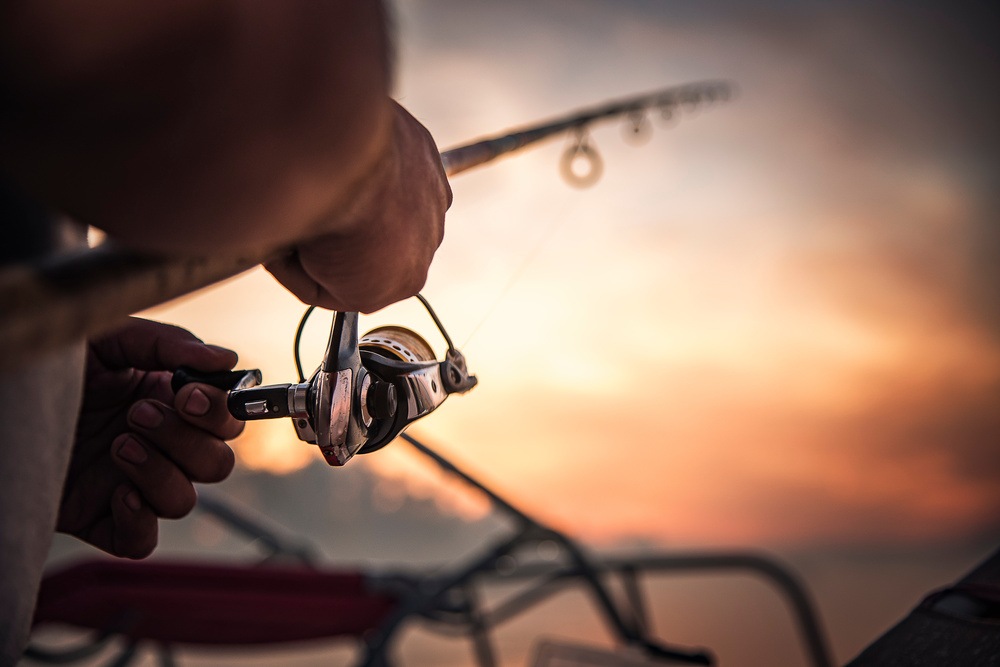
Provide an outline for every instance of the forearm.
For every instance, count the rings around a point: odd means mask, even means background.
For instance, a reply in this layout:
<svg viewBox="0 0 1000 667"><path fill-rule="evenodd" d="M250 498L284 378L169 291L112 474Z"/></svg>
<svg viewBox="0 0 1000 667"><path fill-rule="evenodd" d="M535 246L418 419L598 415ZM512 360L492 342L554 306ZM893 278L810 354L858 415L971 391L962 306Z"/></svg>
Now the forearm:
<svg viewBox="0 0 1000 667"><path fill-rule="evenodd" d="M275 247L314 233L318 226L333 231L340 222L335 212L349 204L365 175L384 158L391 131L386 35L381 8L377 2L171 2L33 3L5 10L0 81L3 103L0 109L0 166L7 176L44 201L137 247L168 252L244 251Z"/></svg>

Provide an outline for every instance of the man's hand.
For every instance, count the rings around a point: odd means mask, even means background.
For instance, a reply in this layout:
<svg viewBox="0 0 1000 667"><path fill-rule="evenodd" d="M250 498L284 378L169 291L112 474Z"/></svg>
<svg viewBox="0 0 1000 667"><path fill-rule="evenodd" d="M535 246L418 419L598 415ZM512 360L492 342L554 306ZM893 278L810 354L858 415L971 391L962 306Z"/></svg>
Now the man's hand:
<svg viewBox="0 0 1000 667"><path fill-rule="evenodd" d="M183 364L205 372L230 370L235 364L238 356L230 350L204 344L185 329L134 318L120 330L90 342L82 406L75 445L61 503L58 528L112 554L132 558L146 557L157 544L158 518L180 518L195 506L196 494L192 482L218 482L228 476L234 465L233 453L224 440L238 436L244 426L227 412L225 391L201 384L186 385L175 395L170 386L172 371Z"/></svg>
<svg viewBox="0 0 1000 667"><path fill-rule="evenodd" d="M386 153L366 180L348 211L335 211L332 218L335 230L321 232L314 238L299 243L292 253L265 266L278 280L304 302L330 309L371 312L417 293L425 283L430 262L443 237L445 213L451 204L452 196L434 140L425 128L400 106L394 105L393 131Z"/></svg>
<svg viewBox="0 0 1000 667"><path fill-rule="evenodd" d="M294 245L295 251L267 267L294 293L306 302L333 309L372 311L415 293L423 285L430 260L440 241L451 194L433 140L423 127L388 97L391 71L384 7L378 0L293 1L252 3L172 1L72 3L39 0L26 3L0 3L0 146L0 170L26 194L79 221L102 229L116 242L141 251L171 255L264 257Z"/></svg>

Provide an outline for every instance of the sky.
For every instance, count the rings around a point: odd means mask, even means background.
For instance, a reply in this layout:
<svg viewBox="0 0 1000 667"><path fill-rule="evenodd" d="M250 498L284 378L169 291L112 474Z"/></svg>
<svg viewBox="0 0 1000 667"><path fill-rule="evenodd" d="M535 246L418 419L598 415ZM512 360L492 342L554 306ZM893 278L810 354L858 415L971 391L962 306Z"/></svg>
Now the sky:
<svg viewBox="0 0 1000 667"><path fill-rule="evenodd" d="M673 546L762 546L773 549L934 549L997 535L1000 519L1000 299L998 295L998 55L990 34L996 18L975 3L831 2L733 2L408 0L396 6L397 97L446 148L613 98L706 79L729 79L739 88L734 99L666 120L654 117L649 141L633 146L617 122L594 127L590 137L605 161L602 181L585 191L562 183L557 169L563 138L453 179L454 203L425 291L481 383L411 429L488 479L527 509L599 546L644 541ZM150 313L239 351L242 364L261 368L268 383L294 380L291 343L302 306L258 270ZM439 508L466 518L482 516L483 505L446 489L401 446L391 446L356 463L412 498L435 497ZM283 423L258 423L234 444L241 469L292 474L320 457ZM391 321L417 330L441 353L442 342L417 304L409 301L362 320L362 329ZM316 316L303 341L306 365L319 363L329 320Z"/></svg>
<svg viewBox="0 0 1000 667"><path fill-rule="evenodd" d="M397 98L430 128L442 149L605 100L703 79L729 79L739 88L737 98L665 122L655 117L649 142L635 147L624 139L621 123L597 127L590 136L606 162L603 181L579 191L560 181L557 166L564 139L456 178L447 232L425 290L482 383L413 428L488 472L528 505L598 541L642 534L680 543L832 543L955 538L996 528L1000 499L999 410L1000 353L996 293L996 96L990 85L998 60L968 12L889 3L771 3L749 10L736 3L560 2L462 3L406 2L397 6ZM155 313L235 348L272 383L292 380L290 344L300 307L264 274L254 274ZM244 464L290 471L315 457L276 423L253 428L237 449ZM362 328L386 322L408 325L441 349L434 327L413 302L363 320ZM410 461L387 450L369 464L418 488ZM304 345L306 364L317 362L327 331L321 322Z"/></svg>

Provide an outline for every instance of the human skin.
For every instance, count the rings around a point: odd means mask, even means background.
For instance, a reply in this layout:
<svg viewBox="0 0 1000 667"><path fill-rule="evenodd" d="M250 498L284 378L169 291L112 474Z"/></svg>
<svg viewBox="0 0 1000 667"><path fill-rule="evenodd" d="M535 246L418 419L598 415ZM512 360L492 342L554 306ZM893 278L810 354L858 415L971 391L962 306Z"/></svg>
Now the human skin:
<svg viewBox="0 0 1000 667"><path fill-rule="evenodd" d="M195 506L197 496L193 482L214 483L226 478L234 467L234 454L225 441L241 434L244 424L228 414L225 391L201 384L188 384L175 394L170 386L173 369L186 365L205 372L231 370L238 358L234 351L206 344L182 328L132 317L123 327L89 342L84 383L84 399L76 429L76 438L61 501L57 528L112 554L132 558L146 557L157 545L159 518L181 518Z"/></svg>
<svg viewBox="0 0 1000 667"><path fill-rule="evenodd" d="M389 98L388 40L382 6L373 0L246 2L154 0L140 3L112 0L95 3L34 0L3 4L0 15L0 171L29 194L76 219L104 230L115 241L141 250L180 255L252 253L277 257L267 268L300 299L330 309L372 311L415 293L423 285L431 258L440 242L451 195L433 140L424 128Z"/></svg>
<svg viewBox="0 0 1000 667"><path fill-rule="evenodd" d="M388 40L382 6L376 0L301 0L226 2L219 0L105 0L85 4L61 0L28 0L0 4L0 175L53 210L104 230L113 241L139 250L168 255L248 254L275 257L266 267L298 297L311 304L338 310L372 311L418 292L441 237L451 194L431 134L388 96L390 74ZM174 396L168 386L170 371L183 364L206 372L233 367L236 354L206 346L185 331L133 320L126 328L90 342L83 407L57 527L116 555L141 558L155 547L158 519L182 517L195 503L193 482L219 481L231 471L233 456L225 442L240 432L226 410L223 392L201 385L187 386ZM205 414L194 414L184 407L196 393L209 402ZM151 411L162 419L155 429L140 419Z"/></svg>

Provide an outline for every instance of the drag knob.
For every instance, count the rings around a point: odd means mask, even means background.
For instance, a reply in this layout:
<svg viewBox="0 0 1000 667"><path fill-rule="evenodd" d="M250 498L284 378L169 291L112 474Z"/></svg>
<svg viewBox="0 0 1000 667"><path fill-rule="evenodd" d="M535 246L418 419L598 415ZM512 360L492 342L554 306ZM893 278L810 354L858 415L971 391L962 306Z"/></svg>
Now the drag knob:
<svg viewBox="0 0 1000 667"><path fill-rule="evenodd" d="M370 386L367 393L366 401L369 414L376 419L388 419L394 416L397 409L397 395L396 388L392 383L383 381L375 381Z"/></svg>

